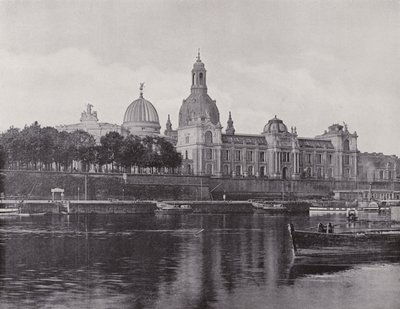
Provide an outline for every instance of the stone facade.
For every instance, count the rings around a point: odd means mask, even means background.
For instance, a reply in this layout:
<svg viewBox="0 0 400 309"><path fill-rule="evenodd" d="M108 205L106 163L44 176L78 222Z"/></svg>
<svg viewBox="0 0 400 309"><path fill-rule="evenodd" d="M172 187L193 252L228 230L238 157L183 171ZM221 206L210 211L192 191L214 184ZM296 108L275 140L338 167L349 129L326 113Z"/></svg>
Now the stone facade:
<svg viewBox="0 0 400 309"><path fill-rule="evenodd" d="M97 112L92 110L93 104L87 104L87 108L81 114L80 122L75 124L63 125L56 126L56 130L63 131L72 132L77 130L81 130L85 131L94 136L97 143L99 143L101 137L105 135L109 132L113 132L113 131L121 133L121 126L114 124L100 122L98 121Z"/></svg>
<svg viewBox="0 0 400 309"><path fill-rule="evenodd" d="M352 180L357 178L358 151L357 146L357 134L349 132L346 125L333 124L324 133L313 138L306 138L298 137L296 128L292 126L290 133L284 122L275 116L264 127L262 134L236 134L230 112L225 133L223 133L216 101L211 99L207 92L206 76L206 70L199 54L192 70L192 81L191 92L188 98L182 102L179 114L179 126L177 132L177 150L182 153L184 173L199 175L209 175L219 177L229 176L234 177L264 177L276 179L291 179L312 178L341 180L342 179Z"/></svg>

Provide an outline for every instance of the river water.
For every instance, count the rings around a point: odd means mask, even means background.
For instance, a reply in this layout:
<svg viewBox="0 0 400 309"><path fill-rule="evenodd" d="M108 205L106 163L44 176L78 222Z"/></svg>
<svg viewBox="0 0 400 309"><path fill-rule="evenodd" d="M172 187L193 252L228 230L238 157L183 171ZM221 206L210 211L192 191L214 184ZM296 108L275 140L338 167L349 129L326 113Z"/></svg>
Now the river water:
<svg viewBox="0 0 400 309"><path fill-rule="evenodd" d="M264 214L236 215L200 215L193 214L184 216L148 215L108 215L52 216L0 219L0 308L325 308L400 308L400 258L396 255L389 259L343 260L339 257L328 262L315 258L301 260L293 258L287 227L290 221L300 228L314 226L327 218L302 216L297 217L273 216ZM336 223L344 221L343 216L328 218Z"/></svg>

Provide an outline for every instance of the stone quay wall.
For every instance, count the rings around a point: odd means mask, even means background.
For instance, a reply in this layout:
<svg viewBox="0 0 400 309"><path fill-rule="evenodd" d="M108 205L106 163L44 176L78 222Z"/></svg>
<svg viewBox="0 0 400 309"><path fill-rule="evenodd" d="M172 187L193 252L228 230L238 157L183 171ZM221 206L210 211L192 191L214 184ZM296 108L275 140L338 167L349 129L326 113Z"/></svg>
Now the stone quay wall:
<svg viewBox="0 0 400 309"><path fill-rule="evenodd" d="M288 180L253 178L216 178L204 176L166 175L145 175L113 173L78 173L1 170L4 186L4 192L7 197L22 199L51 199L50 189L55 188L64 188L64 199L71 200L140 200L222 200L224 195L226 200L270 199L295 198L307 199L331 196L334 190L344 190L369 189L370 183L366 182L304 179L300 180ZM372 183L373 190L400 190L399 182L386 182L380 181Z"/></svg>

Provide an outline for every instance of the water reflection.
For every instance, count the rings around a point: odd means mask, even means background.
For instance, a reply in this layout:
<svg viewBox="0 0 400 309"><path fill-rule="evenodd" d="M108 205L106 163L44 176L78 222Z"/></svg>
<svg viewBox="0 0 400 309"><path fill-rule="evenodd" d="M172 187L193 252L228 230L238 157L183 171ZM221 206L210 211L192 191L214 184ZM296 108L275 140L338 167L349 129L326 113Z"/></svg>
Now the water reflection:
<svg viewBox="0 0 400 309"><path fill-rule="evenodd" d="M294 261L286 226L290 221L301 227L314 226L321 218L256 215L192 215L183 216L119 215L53 216L0 221L0 296L5 307L41 308L46 305L79 308L228 308L241 308L245 307L264 308L267 302L273 308L279 306L290 307L292 295L281 294L289 288L301 291L306 287L296 285L309 276L347 272L356 264L337 259L328 261L312 260ZM330 221L340 223L343 218L329 217ZM288 298L284 305L282 298Z"/></svg>

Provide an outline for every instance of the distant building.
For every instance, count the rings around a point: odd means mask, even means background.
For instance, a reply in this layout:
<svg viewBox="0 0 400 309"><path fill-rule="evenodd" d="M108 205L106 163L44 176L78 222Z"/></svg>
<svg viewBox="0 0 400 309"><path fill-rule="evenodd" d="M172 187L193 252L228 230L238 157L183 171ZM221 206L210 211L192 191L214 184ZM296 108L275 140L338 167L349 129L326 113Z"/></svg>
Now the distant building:
<svg viewBox="0 0 400 309"><path fill-rule="evenodd" d="M85 131L94 136L96 142L99 142L101 137L105 135L109 132L115 131L121 133L121 126L114 124L100 122L98 121L97 112L92 110L93 105L89 103L87 106L86 110L81 113L80 122L75 124L63 125L56 126L56 130L63 131L72 132L77 130L81 130Z"/></svg>
<svg viewBox="0 0 400 309"><path fill-rule="evenodd" d="M99 143L101 137L112 131L125 135L131 134L143 137L149 135L160 135L160 127L158 114L152 103L143 98L143 82L140 86L140 96L128 106L125 112L122 125L98 122L97 112L92 110L93 104L87 104L87 109L81 113L80 123L56 126L57 130L71 132L77 130L83 130L94 136L97 142Z"/></svg>

